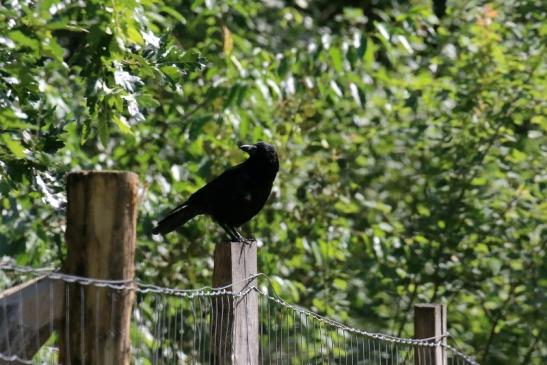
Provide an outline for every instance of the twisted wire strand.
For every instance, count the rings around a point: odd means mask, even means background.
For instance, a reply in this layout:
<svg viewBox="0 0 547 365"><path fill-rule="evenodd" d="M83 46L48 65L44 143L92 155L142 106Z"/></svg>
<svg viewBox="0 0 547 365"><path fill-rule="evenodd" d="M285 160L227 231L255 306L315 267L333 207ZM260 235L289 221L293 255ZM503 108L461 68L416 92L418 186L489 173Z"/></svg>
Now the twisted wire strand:
<svg viewBox="0 0 547 365"><path fill-rule="evenodd" d="M89 286L106 287L117 290L131 290L141 293L155 293L189 298L219 296L225 295L240 298L247 296L250 292L255 292L263 297L297 313L314 319L319 322L350 333L358 334L371 339L398 344L434 348L439 346L463 358L471 365L479 365L476 360L450 345L446 344L444 340L452 335L446 332L439 336L421 339L404 338L382 333L372 332L352 327L299 306L291 304L282 299L275 291L272 280L269 276L263 273L257 273L236 282L217 288L206 286L196 289L167 288L152 284L144 283L137 279L119 280L107 280L71 275L59 272L57 268L35 268L10 264L0 264L0 270L8 270L36 275L41 275L46 278ZM254 285L249 285L242 291L227 290L242 283L249 284L259 277L265 279L268 283L268 292ZM15 355L7 356L0 353L0 359L7 361L19 361L25 364L34 364Z"/></svg>
<svg viewBox="0 0 547 365"><path fill-rule="evenodd" d="M13 363L29 365L36 365L36 363L35 363L30 360L24 359L16 355L6 355L0 352L0 360L4 361L8 363L13 362Z"/></svg>
<svg viewBox="0 0 547 365"><path fill-rule="evenodd" d="M260 276L265 275L261 273L255 274L243 279L221 287L214 287L206 286L195 289L168 288L152 284L145 283L137 279L116 280L92 278L67 274L57 271L60 269L50 268L33 268L24 266L9 264L0 264L0 270L7 270L38 275L44 275L42 277L57 280L61 280L70 283L76 283L84 285L91 285L99 287L106 287L118 290L134 290L143 293L157 293L184 296L209 295L236 294L236 292L228 291L227 289L242 283L248 283Z"/></svg>

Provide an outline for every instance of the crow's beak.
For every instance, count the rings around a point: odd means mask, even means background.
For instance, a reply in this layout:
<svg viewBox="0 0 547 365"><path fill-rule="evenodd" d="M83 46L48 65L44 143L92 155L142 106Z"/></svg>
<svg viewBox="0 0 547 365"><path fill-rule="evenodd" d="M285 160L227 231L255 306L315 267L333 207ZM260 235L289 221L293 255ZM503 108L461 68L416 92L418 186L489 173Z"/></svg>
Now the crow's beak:
<svg viewBox="0 0 547 365"><path fill-rule="evenodd" d="M256 146L252 145L243 145L239 146L240 149L246 152L250 155L252 155L255 151L257 148Z"/></svg>

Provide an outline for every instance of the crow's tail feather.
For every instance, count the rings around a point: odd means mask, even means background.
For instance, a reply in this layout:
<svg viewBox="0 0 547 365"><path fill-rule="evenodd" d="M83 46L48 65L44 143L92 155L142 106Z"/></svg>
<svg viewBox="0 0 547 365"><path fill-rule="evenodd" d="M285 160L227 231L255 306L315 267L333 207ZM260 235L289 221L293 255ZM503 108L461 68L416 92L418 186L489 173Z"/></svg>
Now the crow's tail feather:
<svg viewBox="0 0 547 365"><path fill-rule="evenodd" d="M172 211L164 218L153 228L152 233L165 235L170 232L174 230L178 227L182 225L197 215L201 213L197 208L190 205L181 205Z"/></svg>

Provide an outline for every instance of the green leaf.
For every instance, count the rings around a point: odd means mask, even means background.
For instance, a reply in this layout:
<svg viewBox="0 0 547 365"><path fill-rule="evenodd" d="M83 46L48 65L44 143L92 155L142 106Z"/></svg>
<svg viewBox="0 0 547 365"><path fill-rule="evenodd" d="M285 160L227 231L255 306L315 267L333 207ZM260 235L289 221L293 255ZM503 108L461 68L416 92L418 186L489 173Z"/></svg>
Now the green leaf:
<svg viewBox="0 0 547 365"><path fill-rule="evenodd" d="M512 159L516 162L520 162L526 160L527 156L526 154L522 152L517 149L513 149L511 155Z"/></svg>
<svg viewBox="0 0 547 365"><path fill-rule="evenodd" d="M90 123L91 123L90 119L86 118L87 119L84 119L82 127L82 133L80 139L80 145L86 144L85 143L89 137L90 133Z"/></svg>
<svg viewBox="0 0 547 365"><path fill-rule="evenodd" d="M336 72L341 73L344 71L343 64L343 57L340 48L336 47L331 47L329 51L333 64L334 68Z"/></svg>
<svg viewBox="0 0 547 365"><path fill-rule="evenodd" d="M348 286L348 282L339 278L335 278L335 279L333 283L334 287L340 290L346 290Z"/></svg>
<svg viewBox="0 0 547 365"><path fill-rule="evenodd" d="M425 216L427 217L431 215L431 213L429 209L424 205L420 204L417 205L417 210L420 215Z"/></svg>
<svg viewBox="0 0 547 365"><path fill-rule="evenodd" d="M144 39L143 39L141 34L140 33L135 27L131 26L130 25L127 29L127 33L128 39L134 43L139 45L143 45L144 43Z"/></svg>
<svg viewBox="0 0 547 365"><path fill-rule="evenodd" d="M374 63L375 59L375 55L377 47L374 42L371 40L367 42L367 45L364 56L365 63L370 66Z"/></svg>
<svg viewBox="0 0 547 365"><path fill-rule="evenodd" d="M49 39L49 43L45 48L45 52L57 60L62 62L65 51L65 49L60 46L55 38L51 38Z"/></svg>
<svg viewBox="0 0 547 365"><path fill-rule="evenodd" d="M471 180L471 184L477 186L481 186L486 184L487 182L487 181L486 177L482 176L478 176L480 177L476 177Z"/></svg>
<svg viewBox="0 0 547 365"><path fill-rule="evenodd" d="M182 75L180 69L174 66L164 66L160 68L161 72L165 74L171 81L175 82L182 81Z"/></svg>
<svg viewBox="0 0 547 365"><path fill-rule="evenodd" d="M181 14L173 8L168 6L162 6L159 10L168 14L174 18L182 24L186 24L187 21L186 20L182 14Z"/></svg>
<svg viewBox="0 0 547 365"><path fill-rule="evenodd" d="M157 99L151 94L138 94L137 97L138 103L141 108L155 108L161 105Z"/></svg>
<svg viewBox="0 0 547 365"><path fill-rule="evenodd" d="M123 116L119 116L114 114L112 117L114 122L118 127L122 133L127 134L133 135L134 133L131 128L131 127L127 122Z"/></svg>
<svg viewBox="0 0 547 365"><path fill-rule="evenodd" d="M18 159L22 159L25 158L25 151L24 147L20 144L20 142L16 140L11 138L8 134L2 134L1 136L3 141L8 149L14 156L14 157Z"/></svg>
<svg viewBox="0 0 547 365"><path fill-rule="evenodd" d="M359 45L357 49L357 57L361 59L365 54L365 53L367 50L368 40L365 34L363 33L362 35L361 33Z"/></svg>
<svg viewBox="0 0 547 365"><path fill-rule="evenodd" d="M40 43L38 40L31 38L25 35L20 31L13 31L8 33L8 37L21 46L28 47L36 51L39 47Z"/></svg>

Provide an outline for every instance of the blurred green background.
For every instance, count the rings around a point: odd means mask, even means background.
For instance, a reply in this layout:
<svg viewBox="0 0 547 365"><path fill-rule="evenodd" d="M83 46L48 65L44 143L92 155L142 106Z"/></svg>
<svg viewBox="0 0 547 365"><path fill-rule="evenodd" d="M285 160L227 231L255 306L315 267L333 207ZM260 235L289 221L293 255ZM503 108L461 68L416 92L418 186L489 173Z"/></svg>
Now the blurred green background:
<svg viewBox="0 0 547 365"><path fill-rule="evenodd" d="M138 172L142 186L138 228L138 274L144 282L192 289L211 283L213 245L224 240L223 232L208 218L195 219L165 239L150 236L153 222L222 170L246 158L236 145L264 140L276 145L282 166L267 206L243 231L259 240L259 269L271 277L278 293L286 300L355 326L402 336L412 336L412 304L420 302L441 302L448 305L449 332L455 337L455 345L476 356L482 364L543 364L547 362L547 233L547 145L545 40L547 35L546 8L542 0L446 1L208 0L8 1L0 3L0 255L5 261L34 266L58 265L64 257L64 174L77 169L117 169Z"/></svg>

